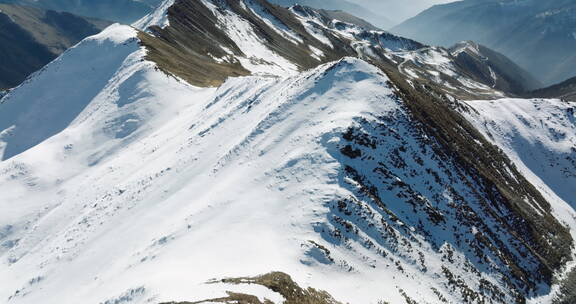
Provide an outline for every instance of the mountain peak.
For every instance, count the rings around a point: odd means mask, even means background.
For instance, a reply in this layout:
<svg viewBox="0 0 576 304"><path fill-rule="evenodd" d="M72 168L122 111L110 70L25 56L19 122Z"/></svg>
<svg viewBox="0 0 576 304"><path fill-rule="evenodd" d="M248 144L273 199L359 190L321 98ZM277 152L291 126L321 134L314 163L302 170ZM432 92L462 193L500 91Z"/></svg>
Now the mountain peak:
<svg viewBox="0 0 576 304"><path fill-rule="evenodd" d="M480 45L477 43L471 40L466 40L456 43L454 46L450 47L450 50L453 55L456 56L461 52L466 51L470 51L474 53L479 54L480 52Z"/></svg>
<svg viewBox="0 0 576 304"><path fill-rule="evenodd" d="M473 41L462 41L449 48L451 55L455 57L455 61L460 65L473 72L477 80L482 83L487 83L492 87L499 90L515 94L522 94L537 88L541 87L541 83L537 80L529 73L503 55L484 46Z"/></svg>
<svg viewBox="0 0 576 304"><path fill-rule="evenodd" d="M168 18L168 9L173 6L176 0L163 0L154 10L137 21L132 25L141 30L146 30L150 27L155 26L161 27L165 27L169 25Z"/></svg>

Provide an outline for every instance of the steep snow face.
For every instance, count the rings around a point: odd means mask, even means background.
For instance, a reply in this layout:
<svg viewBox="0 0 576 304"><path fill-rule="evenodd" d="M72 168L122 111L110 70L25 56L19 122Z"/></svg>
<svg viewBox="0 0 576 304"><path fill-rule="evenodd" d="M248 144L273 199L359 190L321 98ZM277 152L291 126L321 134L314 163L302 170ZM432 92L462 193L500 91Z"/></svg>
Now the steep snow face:
<svg viewBox="0 0 576 304"><path fill-rule="evenodd" d="M134 23L133 26L141 30L145 30L152 26L156 26L163 27L169 26L168 13L168 9L174 4L175 0L163 0L156 9L151 12Z"/></svg>
<svg viewBox="0 0 576 304"><path fill-rule="evenodd" d="M473 110L462 112L486 138L503 150L514 163L522 174L540 191L551 205L556 216L571 229L572 238L576 238L576 199L575 195L576 179L576 110L574 104L555 99L503 99L492 101L472 101L466 102ZM528 303L552 303L558 289L555 285L550 294L531 299ZM576 265L572 261L565 270L565 274L569 273Z"/></svg>
<svg viewBox="0 0 576 304"><path fill-rule="evenodd" d="M493 210L485 203L483 186L445 155L438 155L434 140L427 137L410 117L382 71L358 59L344 59L289 78L246 77L230 79L218 89L197 89L157 71L143 56L128 27L117 26L67 52L72 59L90 45L93 51L106 50L116 64L108 66L111 77L70 123L44 141L0 163L0 210L1 245L0 298L15 303L61 303L80 298L89 303L139 303L181 300L192 301L225 296L225 290L248 292L279 301L279 295L257 288L204 283L213 278L248 276L277 270L291 274L297 282L329 291L340 301L352 303L402 302L406 299L462 302L464 298L488 296L501 303L511 302L527 284L539 294L547 290L538 280L539 261L492 216L508 217L506 209ZM17 118L36 108L37 97L53 92L51 111L35 112L37 122L21 129L18 139L50 127L52 115L68 111L70 91L44 85L43 75L54 75L80 64L70 59L49 65L45 71L11 93L3 105ZM96 67L87 64L67 85L80 88L83 82L93 83L100 74L82 74ZM520 281L511 274L508 262L520 266L528 281Z"/></svg>
<svg viewBox="0 0 576 304"><path fill-rule="evenodd" d="M466 103L475 110L464 113L475 126L479 130L490 140L504 151L528 180L539 189L556 210L557 215L569 225L576 236L576 198L575 194L576 180L576 109L575 104L553 99L503 99L492 101L470 101Z"/></svg>
<svg viewBox="0 0 576 304"><path fill-rule="evenodd" d="M0 216L0 252L5 253L17 245L23 245L24 251L13 251L4 261L15 261L32 249L46 236L63 227L46 217L50 213L64 202L57 192L69 181L79 179L78 174L94 170L111 155L123 151L123 147L171 119L183 105L195 101L189 99L189 94L201 91L156 70L152 63L143 61L144 50L139 48L133 28L116 25L74 47L3 99L0 105L1 130L0 141L4 159L0 166L1 194L0 203L4 211ZM26 234L36 230L35 223L45 219L49 224L33 238L23 238ZM102 186L95 182L84 186L86 191ZM201 98L203 94L197 93L194 98Z"/></svg>
<svg viewBox="0 0 576 304"><path fill-rule="evenodd" d="M357 117L391 111L399 106L389 98L390 89L381 90L387 79L365 63L351 60L332 70L325 67L298 77L281 81L259 78L232 79L215 93L212 89L196 90L156 72L145 64L135 71L138 77L114 78L102 94L106 99L94 99L68 128L34 148L1 163L2 181L2 209L11 211L3 214L2 288L0 297L15 303L31 303L43 298L55 303L81 297L91 304L122 299L135 302L201 299L225 294L217 286L201 284L209 279L220 276L255 274L277 269L293 272L301 282L323 281L322 266L327 259L308 240L322 241L310 224L323 220L327 211L323 203L341 192L337 186L338 164L326 150L338 140L338 134ZM136 113L146 110L158 115L169 112L170 118L155 122L153 132L139 130L123 138L99 135L98 145L91 145L93 133L107 133L107 122L116 121L111 112L122 112L122 106L131 108ZM130 103L114 94L128 84L126 93L135 98ZM160 96L167 88L179 91L177 96ZM14 92L35 88L37 82L31 81ZM45 73L65 68L51 64ZM150 104L158 104L162 110L150 108ZM55 101L54 108L67 103ZM251 288L242 292L263 292ZM82 50L82 44L70 54ZM121 66L116 74L125 74ZM235 290L233 286L225 286L225 290ZM182 99L188 99L183 108Z"/></svg>
<svg viewBox="0 0 576 304"><path fill-rule="evenodd" d="M202 0L203 3L216 17L219 23L218 25L246 56L237 56L243 66L256 75L293 75L298 71L298 67L293 63L278 54L271 49L266 41L256 33L256 30L248 20L227 7L226 4L219 2L213 3L212 0ZM273 16L268 15L256 2L248 0L239 1L244 10L249 10L263 20L267 26L282 34L287 36L290 41L297 44L299 37L295 34L290 32L279 20L275 20Z"/></svg>
<svg viewBox="0 0 576 304"><path fill-rule="evenodd" d="M129 56L139 50L138 44L135 38L135 31L128 27L113 25L107 30L98 35L88 38L61 56L47 67L38 72L22 86L32 86L36 90L14 90L2 100L0 115L0 159L6 159L18 154L30 148L61 131L74 121L91 101L101 93L115 73L122 66L132 66L138 59L136 55L127 60ZM69 85L73 83L75 88L70 90ZM55 83L54 79L60 80Z"/></svg>

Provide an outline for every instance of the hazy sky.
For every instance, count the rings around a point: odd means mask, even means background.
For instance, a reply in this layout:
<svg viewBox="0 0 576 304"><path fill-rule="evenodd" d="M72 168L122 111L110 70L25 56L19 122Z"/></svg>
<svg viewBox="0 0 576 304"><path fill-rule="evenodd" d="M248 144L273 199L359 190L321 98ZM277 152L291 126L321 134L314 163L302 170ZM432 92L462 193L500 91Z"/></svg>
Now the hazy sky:
<svg viewBox="0 0 576 304"><path fill-rule="evenodd" d="M388 17L390 19L395 22L400 22L417 14L435 4L453 2L456 0L346 0L349 2L355 3L363 6L363 7L371 9L376 14Z"/></svg>

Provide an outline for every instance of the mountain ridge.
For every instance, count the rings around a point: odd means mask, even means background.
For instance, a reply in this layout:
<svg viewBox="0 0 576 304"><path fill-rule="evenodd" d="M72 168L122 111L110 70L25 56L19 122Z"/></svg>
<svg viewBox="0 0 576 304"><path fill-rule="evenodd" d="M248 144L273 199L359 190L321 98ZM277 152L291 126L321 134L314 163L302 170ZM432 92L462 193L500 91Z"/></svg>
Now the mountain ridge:
<svg viewBox="0 0 576 304"><path fill-rule="evenodd" d="M576 101L576 77L564 81L558 84L553 85L549 87L543 88L529 92L524 96L535 98L556 98L563 99L574 102Z"/></svg>
<svg viewBox="0 0 576 304"><path fill-rule="evenodd" d="M484 46L471 41L463 41L449 48L451 54L455 57L457 62L465 66L472 65L471 69L478 69L479 71L475 73L486 79L481 82L488 83L492 82L492 87L497 88L503 91L516 94L520 94L542 87L542 84L529 73L501 54L489 49Z"/></svg>
<svg viewBox="0 0 576 304"><path fill-rule="evenodd" d="M568 51L576 47L576 40L572 34L574 26L574 2L568 0L546 1L535 1L531 0L515 1L492 0L486 1L466 0L435 6L391 29L392 32L427 43L448 46L463 40L473 40L506 55L522 67L534 75L546 86L563 81L574 76L569 67L573 65L575 57Z"/></svg>
<svg viewBox="0 0 576 304"><path fill-rule="evenodd" d="M149 58L165 70L194 83L200 78L205 80L207 75L190 75L188 71L202 71L201 65L210 62L219 66L228 65L225 69L215 68L208 71L221 73L213 76L216 84L220 83L228 75L247 74L250 69L259 65L250 62L252 56L263 63L270 58L275 58L265 69L266 73L273 74L292 73L302 68L306 69L318 64L346 56L357 56L382 63L398 70L407 77L430 81L430 85L439 86L444 90L460 95L502 96L501 90L510 86L506 81L499 81L494 88L491 79L487 81L483 73L459 63L447 49L427 46L412 40L396 36L386 32L367 30L345 22L329 19L321 13L307 7L295 6L288 10L262 1L249 1L253 7L243 8L234 1L225 1L214 4L201 1L196 2L176 1L174 5L166 11L169 26L152 24L138 24L141 29L149 28L151 35L141 34L140 38L150 50ZM516 67L514 71L520 74L515 80L515 88L527 88L531 86L530 79L521 69ZM255 56L251 54L253 45L262 48L261 43L264 48L272 47L273 53L267 58L262 58L261 54ZM242 27L233 32L227 33L228 29L238 27L237 23L219 24L219 20L227 19L226 13L243 22ZM185 45L200 38L196 44L177 50L167 46L163 41L181 40L180 45ZM197 16L198 20L211 20L210 24L199 24L188 17L200 11L204 12ZM238 37L231 42L229 36L237 33L242 33L248 37ZM209 56L205 55L206 50L198 50L196 46L205 47L210 46ZM511 79L511 75L498 75L499 79ZM188 73L183 73L182 68L190 64L195 65L185 69ZM218 42L226 48L213 44L220 39L225 39ZM240 50L239 45L243 45L244 53ZM186 60L182 60L182 56L190 56ZM189 12L185 15L176 11ZM274 29L277 25L281 30ZM461 85L464 89L457 89ZM251 41L249 45L246 39Z"/></svg>
<svg viewBox="0 0 576 304"><path fill-rule="evenodd" d="M0 192L4 194L0 207L13 211L0 214L0 269L1 297L16 303L60 303L74 297L97 303L191 303L240 301L281 303L289 298L276 289L246 284L273 270L285 272L283 287L310 286L330 293L336 301L357 303L429 301L463 303L522 303L556 295L554 280L568 270L574 251L575 218L569 195L570 180L558 183L552 163L570 167L573 154L575 118L569 106L556 100L535 101L496 99L507 95L481 80L487 69L477 72L457 62L450 50L423 45L411 40L324 18L312 9L297 6L288 11L259 1L176 1L168 11L158 11L140 30L117 24L78 44L2 99L0 106ZM518 148L505 145L516 134L537 148L528 161ZM183 57L171 63L161 62L164 53Z"/></svg>
<svg viewBox="0 0 576 304"><path fill-rule="evenodd" d="M328 2L315 0L306 0L302 1L288 0L273 0L269 2L286 7L291 7L297 5L308 6L316 9L327 10L337 10L344 11L355 16L360 17L381 28L386 29L392 26L393 22L388 16L380 14L377 10L370 10L361 5L348 1L337 0Z"/></svg>

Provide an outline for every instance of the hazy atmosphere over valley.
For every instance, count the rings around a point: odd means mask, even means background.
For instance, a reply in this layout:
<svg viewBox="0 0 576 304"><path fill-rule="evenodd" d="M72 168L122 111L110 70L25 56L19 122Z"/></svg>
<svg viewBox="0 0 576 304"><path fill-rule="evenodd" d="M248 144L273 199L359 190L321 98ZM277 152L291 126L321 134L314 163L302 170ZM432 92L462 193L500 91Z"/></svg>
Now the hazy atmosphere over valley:
<svg viewBox="0 0 576 304"><path fill-rule="evenodd" d="M575 304L576 295L576 0L0 0L0 304L152 304L234 303L239 304Z"/></svg>

